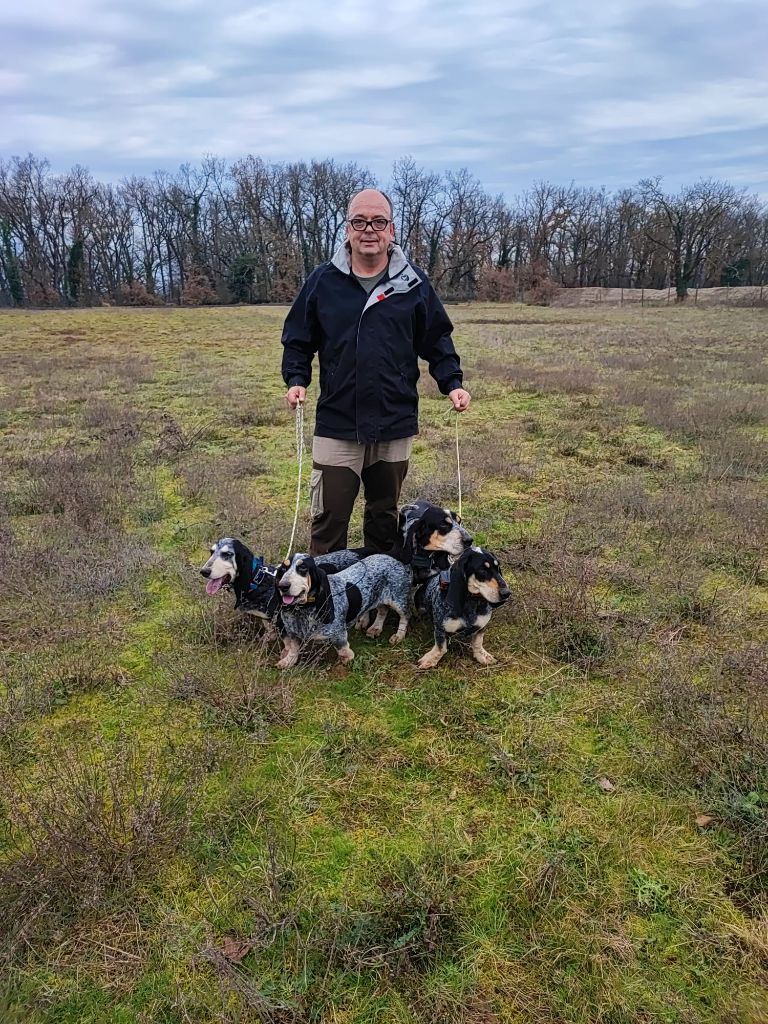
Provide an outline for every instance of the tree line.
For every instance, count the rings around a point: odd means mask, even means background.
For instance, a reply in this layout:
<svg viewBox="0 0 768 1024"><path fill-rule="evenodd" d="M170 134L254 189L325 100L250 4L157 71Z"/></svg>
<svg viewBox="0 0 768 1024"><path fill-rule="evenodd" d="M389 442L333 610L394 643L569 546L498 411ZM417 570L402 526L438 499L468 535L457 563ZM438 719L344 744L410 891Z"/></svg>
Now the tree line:
<svg viewBox="0 0 768 1024"><path fill-rule="evenodd" d="M0 304L10 306L248 302L289 302L313 267L329 258L344 237L347 203L359 188L381 185L393 201L397 238L414 262L425 269L444 299L509 300L526 296L543 301L558 287L674 288L681 301L692 287L763 284L768 276L768 209L756 198L724 181L705 179L670 194L656 178L616 191L539 181L514 199L490 194L467 169L436 174L407 157L394 163L390 180L379 184L365 166L331 160L274 164L251 155L230 163L212 156L177 171L125 178L119 184L99 182L81 165L63 174L54 173L46 160L31 156L0 161Z"/></svg>

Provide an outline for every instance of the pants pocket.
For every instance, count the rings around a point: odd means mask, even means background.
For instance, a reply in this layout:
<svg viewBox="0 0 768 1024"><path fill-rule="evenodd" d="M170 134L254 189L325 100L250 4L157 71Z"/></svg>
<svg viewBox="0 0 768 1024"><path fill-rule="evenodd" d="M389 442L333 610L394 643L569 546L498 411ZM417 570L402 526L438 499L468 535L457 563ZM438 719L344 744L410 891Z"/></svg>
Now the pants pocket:
<svg viewBox="0 0 768 1024"><path fill-rule="evenodd" d="M322 515L324 511L323 496L323 473L322 469L313 468L310 477L310 515L313 520Z"/></svg>

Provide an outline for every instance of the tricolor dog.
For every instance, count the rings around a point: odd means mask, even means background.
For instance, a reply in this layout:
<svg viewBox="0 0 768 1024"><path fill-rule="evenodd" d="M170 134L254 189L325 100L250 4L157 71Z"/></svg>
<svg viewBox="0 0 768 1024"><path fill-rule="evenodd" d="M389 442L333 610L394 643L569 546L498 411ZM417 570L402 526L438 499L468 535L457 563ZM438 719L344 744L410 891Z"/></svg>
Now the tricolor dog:
<svg viewBox="0 0 768 1024"><path fill-rule="evenodd" d="M434 668L447 652L448 638L469 638L474 659L481 665L491 665L497 660L484 649L484 632L490 621L493 611L509 598L510 590L500 571L499 562L491 552L477 547L472 547L461 554L451 567L428 580L420 589L416 596L416 606L425 609L431 614L434 630L434 647L417 663L420 669Z"/></svg>
<svg viewBox="0 0 768 1024"><path fill-rule="evenodd" d="M441 568L446 568L451 560L459 557L465 549L472 544L472 537L461 524L459 519L451 510L420 500L404 506L400 510L398 522L398 540L389 554L412 567L415 582L428 578Z"/></svg>
<svg viewBox="0 0 768 1024"><path fill-rule="evenodd" d="M380 635L387 609L392 608L399 616L399 626L389 642L397 644L405 635L408 623L412 575L408 567L387 555L375 554L339 572L328 574L316 560L305 554L296 554L278 568L276 580L281 603L280 616L286 645L277 667L285 669L296 665L303 644L309 641L324 641L334 644L341 662L349 662L355 657L348 641L348 627L369 611L378 609L376 621L367 631L367 635L373 637Z"/></svg>

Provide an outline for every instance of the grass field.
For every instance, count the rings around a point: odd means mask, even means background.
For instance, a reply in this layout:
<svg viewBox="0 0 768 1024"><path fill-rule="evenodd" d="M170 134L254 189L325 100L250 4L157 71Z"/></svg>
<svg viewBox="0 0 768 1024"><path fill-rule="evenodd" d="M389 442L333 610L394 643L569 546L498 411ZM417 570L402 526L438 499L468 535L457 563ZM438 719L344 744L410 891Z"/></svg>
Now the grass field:
<svg viewBox="0 0 768 1024"><path fill-rule="evenodd" d="M28 1024L247 1024L416 1024L628 1024L768 1021L768 728L768 317L747 309L553 309L475 305L451 308L474 403L461 420L465 524L501 558L514 594L486 635L500 665L483 670L458 648L428 675L414 665L432 643L426 624L417 624L400 648L355 636L356 660L347 670L329 653L281 676L256 624L233 614L231 597L207 598L197 570L217 536L234 534L274 560L285 554L295 495L294 433L278 371L281 308L13 313L0 316L0 552L3 586L0 596L0 955L0 1020ZM405 494L456 504L452 418L430 379L423 381L422 425ZM301 545L308 534L304 494Z"/></svg>

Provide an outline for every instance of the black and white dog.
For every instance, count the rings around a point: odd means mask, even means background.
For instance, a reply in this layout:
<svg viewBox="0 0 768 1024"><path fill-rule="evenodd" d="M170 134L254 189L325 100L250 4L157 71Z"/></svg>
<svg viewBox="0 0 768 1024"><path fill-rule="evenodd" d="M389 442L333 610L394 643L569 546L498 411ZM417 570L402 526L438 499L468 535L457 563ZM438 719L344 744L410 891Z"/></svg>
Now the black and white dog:
<svg viewBox="0 0 768 1024"><path fill-rule="evenodd" d="M391 556L412 567L414 583L428 579L437 572L448 567L450 561L458 557L472 544L473 538L462 525L458 517L450 510L422 500L403 506L400 510L398 520L398 539L390 552Z"/></svg>
<svg viewBox="0 0 768 1024"><path fill-rule="evenodd" d="M432 617L434 630L434 647L419 660L418 667L422 669L434 668L446 653L449 637L469 638L474 659L481 665L492 665L497 660L483 647L484 634L495 608L503 604L510 597L510 590L500 571L499 562L491 552L477 547L472 547L462 553L450 568L431 578L421 587L416 596L417 607L428 610Z"/></svg>
<svg viewBox="0 0 768 1024"><path fill-rule="evenodd" d="M398 643L405 635L409 619L412 576L409 568L388 555L374 554L343 570L330 574L321 567L320 562L305 554L296 554L278 568L276 580L281 603L280 615L285 647L277 667L284 669L296 665L303 644L308 641L325 641L333 644L342 662L351 662L355 655L348 642L348 627L369 611L378 610L376 621L367 631L367 635L373 637L380 635L387 609L392 608L399 615L399 625L389 642Z"/></svg>
<svg viewBox="0 0 768 1024"><path fill-rule="evenodd" d="M211 548L211 555L199 571L206 580L206 593L211 596L223 589L231 588L236 596L235 609L274 623L281 608L281 600L274 584L278 566L267 564L262 556L255 556L243 542L234 538L225 537L219 539ZM319 562L327 572L334 572L357 563L369 553L366 548L342 550L319 556Z"/></svg>

